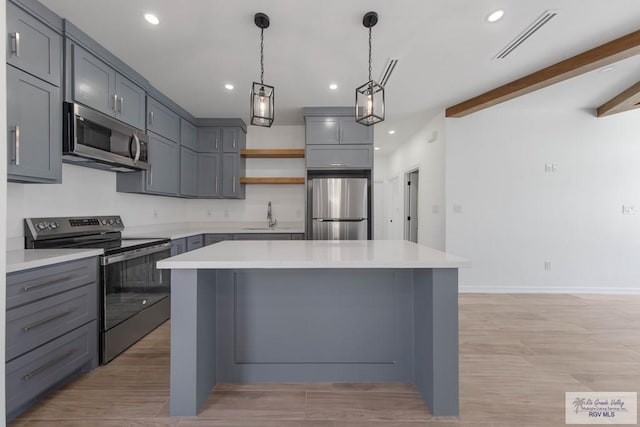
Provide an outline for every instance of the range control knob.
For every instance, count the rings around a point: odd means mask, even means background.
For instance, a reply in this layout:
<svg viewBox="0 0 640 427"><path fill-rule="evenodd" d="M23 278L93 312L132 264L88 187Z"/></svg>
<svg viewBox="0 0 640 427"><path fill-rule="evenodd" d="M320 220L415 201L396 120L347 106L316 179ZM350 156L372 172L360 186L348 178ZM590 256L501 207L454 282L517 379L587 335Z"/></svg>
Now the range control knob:
<svg viewBox="0 0 640 427"><path fill-rule="evenodd" d="M50 228L54 230L58 228L58 224L55 222L51 222L49 225Z"/></svg>
<svg viewBox="0 0 640 427"><path fill-rule="evenodd" d="M116 224L121 224L121 220L120 218L116 218L115 221Z"/></svg>
<svg viewBox="0 0 640 427"><path fill-rule="evenodd" d="M38 223L36 227L40 230L44 230L47 229L47 223L45 222L42 222Z"/></svg>
<svg viewBox="0 0 640 427"><path fill-rule="evenodd" d="M106 225L107 224L107 220L104 219L101 221L102 225Z"/></svg>
<svg viewBox="0 0 640 427"><path fill-rule="evenodd" d="M108 223L110 224L108 225L113 225L114 224L114 220L113 219L109 219Z"/></svg>

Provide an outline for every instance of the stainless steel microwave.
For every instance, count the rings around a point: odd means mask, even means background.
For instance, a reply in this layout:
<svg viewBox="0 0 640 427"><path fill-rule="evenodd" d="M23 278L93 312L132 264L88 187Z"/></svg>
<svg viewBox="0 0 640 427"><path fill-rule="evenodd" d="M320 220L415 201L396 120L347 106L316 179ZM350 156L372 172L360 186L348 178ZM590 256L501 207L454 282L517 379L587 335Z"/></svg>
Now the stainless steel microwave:
<svg viewBox="0 0 640 427"><path fill-rule="evenodd" d="M122 172L128 172L151 169L148 160L148 138L146 134L139 130L87 107L77 104L64 102L63 143L63 162L100 169Z"/></svg>

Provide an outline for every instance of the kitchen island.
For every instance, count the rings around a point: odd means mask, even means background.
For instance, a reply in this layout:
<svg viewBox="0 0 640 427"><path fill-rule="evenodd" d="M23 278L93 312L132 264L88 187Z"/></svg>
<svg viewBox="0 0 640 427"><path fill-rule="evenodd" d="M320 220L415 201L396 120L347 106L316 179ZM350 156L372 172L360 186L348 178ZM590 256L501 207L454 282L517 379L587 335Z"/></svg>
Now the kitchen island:
<svg viewBox="0 0 640 427"><path fill-rule="evenodd" d="M458 269L471 266L467 260L406 241L379 241L226 241L157 262L158 268L172 270L170 414L174 416L195 416L216 383L387 382L413 382L435 416L458 416Z"/></svg>

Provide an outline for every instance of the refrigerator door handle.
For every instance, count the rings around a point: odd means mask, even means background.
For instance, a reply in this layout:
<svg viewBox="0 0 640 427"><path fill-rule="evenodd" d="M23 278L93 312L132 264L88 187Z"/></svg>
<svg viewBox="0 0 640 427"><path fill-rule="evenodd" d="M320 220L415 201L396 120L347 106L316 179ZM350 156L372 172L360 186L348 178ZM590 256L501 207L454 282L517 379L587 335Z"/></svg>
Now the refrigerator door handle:
<svg viewBox="0 0 640 427"><path fill-rule="evenodd" d="M339 219L341 218L332 219L318 218L313 220L320 222L361 222L366 220L367 218L344 219Z"/></svg>

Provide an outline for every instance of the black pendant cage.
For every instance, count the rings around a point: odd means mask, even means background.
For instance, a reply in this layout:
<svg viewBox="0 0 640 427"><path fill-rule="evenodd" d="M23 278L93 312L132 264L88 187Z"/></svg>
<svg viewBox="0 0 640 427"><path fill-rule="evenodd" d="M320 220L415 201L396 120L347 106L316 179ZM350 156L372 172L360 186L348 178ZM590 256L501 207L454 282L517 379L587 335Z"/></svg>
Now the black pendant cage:
<svg viewBox="0 0 640 427"><path fill-rule="evenodd" d="M275 112L274 109L274 87L260 82L253 82L250 97L251 101L250 122L253 125L267 127L271 127L274 121Z"/></svg>

